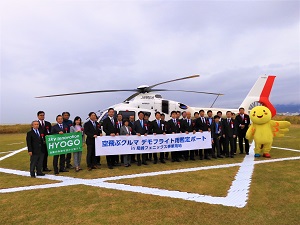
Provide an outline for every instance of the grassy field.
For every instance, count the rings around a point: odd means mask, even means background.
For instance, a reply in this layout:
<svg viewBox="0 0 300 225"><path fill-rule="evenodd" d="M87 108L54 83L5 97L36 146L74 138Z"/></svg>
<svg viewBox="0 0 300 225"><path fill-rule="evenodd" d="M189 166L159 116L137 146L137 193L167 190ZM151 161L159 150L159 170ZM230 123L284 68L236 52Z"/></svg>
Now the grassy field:
<svg viewBox="0 0 300 225"><path fill-rule="evenodd" d="M80 185L64 187L25 191L5 194L0 194L0 224L61 224L65 223L78 224L261 224L299 224L300 198L300 181L299 177L300 165L299 160L268 163L255 165L249 196L248 204L243 208L238 208L187 201L176 199ZM215 196L225 196L239 167L224 168L185 173L128 179L113 181L118 183L161 188L171 190L177 190ZM101 160L101 169L88 172L85 165L85 159L86 149L84 149L83 166L84 170L78 173L72 171L60 175L82 178L95 178L185 168L242 162L244 155L238 155L233 159L223 159L207 161L190 161L186 162L161 164L138 167L134 165L128 168L120 167L110 170L106 168L104 156ZM36 179L0 173L0 188L36 185L57 182L52 180L42 179ZM7 155L7 151L20 149L25 146L25 133L18 134L0 134L0 157ZM290 131L284 139L275 139L273 146L300 150L300 125L292 125ZM8 168L28 171L29 165L29 157L26 150L0 162L0 168ZM273 148L271 152L272 159L300 156L300 152L287 151ZM52 168L52 157L49 157L49 167Z"/></svg>

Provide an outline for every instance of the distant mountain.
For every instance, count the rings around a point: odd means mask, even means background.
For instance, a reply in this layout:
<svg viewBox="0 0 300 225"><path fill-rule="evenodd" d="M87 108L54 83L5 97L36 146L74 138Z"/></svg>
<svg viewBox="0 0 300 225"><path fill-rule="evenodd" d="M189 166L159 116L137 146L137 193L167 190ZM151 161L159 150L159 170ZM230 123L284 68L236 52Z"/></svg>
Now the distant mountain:
<svg viewBox="0 0 300 225"><path fill-rule="evenodd" d="M296 105L298 104L292 105L293 104L289 105L277 104L279 105L274 105L277 111L277 113L287 113L285 112L294 113L300 113L300 104Z"/></svg>

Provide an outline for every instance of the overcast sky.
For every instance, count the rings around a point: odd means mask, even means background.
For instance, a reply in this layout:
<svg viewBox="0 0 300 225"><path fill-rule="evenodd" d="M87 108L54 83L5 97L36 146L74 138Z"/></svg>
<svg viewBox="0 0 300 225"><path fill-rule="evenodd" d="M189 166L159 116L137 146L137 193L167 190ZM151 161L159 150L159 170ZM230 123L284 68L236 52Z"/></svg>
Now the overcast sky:
<svg viewBox="0 0 300 225"><path fill-rule="evenodd" d="M238 107L258 77L265 74L277 75L271 97L272 104L300 104L299 81L299 70L300 36L299 32L300 8L299 1L242 1L92 1L84 0L18 1L1 1L0 9L1 21L1 106L0 123L29 123L36 118L37 110L44 110L48 121L54 122L56 115L64 111L70 111L72 120L77 114L86 119L88 112L99 110L123 101L130 93L95 94L42 99L35 99L34 96L93 90L135 88L142 84L153 84L163 81L199 73L200 78L159 86L161 88L182 89L225 93L225 96L219 98L215 106L232 108ZM181 101L191 106L210 107L214 97L196 94L171 93L162 93L164 98Z"/></svg>

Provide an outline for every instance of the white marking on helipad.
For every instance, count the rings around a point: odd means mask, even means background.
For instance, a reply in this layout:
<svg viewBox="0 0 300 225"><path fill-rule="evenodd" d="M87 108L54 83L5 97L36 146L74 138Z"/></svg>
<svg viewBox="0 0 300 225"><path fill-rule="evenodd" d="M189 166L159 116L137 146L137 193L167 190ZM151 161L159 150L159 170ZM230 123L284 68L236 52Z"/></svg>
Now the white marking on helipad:
<svg viewBox="0 0 300 225"><path fill-rule="evenodd" d="M60 181L60 183L38 185L0 189L0 193L8 193L20 191L41 189L48 188L62 187L81 184L89 186L118 190L127 191L165 197L180 199L191 201L235 207L242 208L247 204L249 190L251 184L251 180L255 164L259 164L292 160L299 160L300 157L294 157L254 161L254 142L250 148L250 154L245 157L242 163L236 163L211 166L180 169L164 171L135 174L110 177L91 179L85 179L61 176L48 175L38 178ZM125 179L131 179L141 177L145 177L162 175L197 171L204 170L228 168L237 166L241 166L240 167L230 188L226 197L218 197L207 195L203 195L196 193L192 193L177 191L131 185L108 182L106 181L111 181ZM29 172L24 171L0 168L0 172L24 176L29 176ZM13 152L6 156L0 158L2 160L26 149L24 148ZM300 152L300 150L290 149L291 151L295 151ZM288 149L282 149L285 150L290 150Z"/></svg>

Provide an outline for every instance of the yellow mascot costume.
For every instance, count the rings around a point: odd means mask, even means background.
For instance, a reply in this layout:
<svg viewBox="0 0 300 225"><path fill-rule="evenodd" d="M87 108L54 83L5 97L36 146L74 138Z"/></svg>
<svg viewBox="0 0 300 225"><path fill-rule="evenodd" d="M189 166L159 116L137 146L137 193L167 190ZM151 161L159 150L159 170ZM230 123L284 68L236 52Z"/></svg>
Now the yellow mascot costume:
<svg viewBox="0 0 300 225"><path fill-rule="evenodd" d="M285 132L289 131L290 122L286 121L277 121L271 120L272 115L270 110L264 106L256 106L251 110L250 114L250 118L252 123L246 133L246 137L250 142L255 141L255 157L260 157L262 151L263 153L263 157L269 158L271 157L270 152L272 145L273 137L283 137Z"/></svg>

